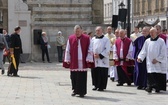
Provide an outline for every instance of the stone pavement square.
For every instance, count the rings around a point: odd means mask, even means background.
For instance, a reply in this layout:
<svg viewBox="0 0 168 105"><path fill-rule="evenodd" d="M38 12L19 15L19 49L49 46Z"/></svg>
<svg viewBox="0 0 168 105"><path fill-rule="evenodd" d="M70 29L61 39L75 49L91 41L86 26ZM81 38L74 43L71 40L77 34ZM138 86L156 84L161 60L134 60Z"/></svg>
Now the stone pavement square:
<svg viewBox="0 0 168 105"><path fill-rule="evenodd" d="M168 105L168 92L162 92L158 94L155 93L149 94L144 91L140 90L137 90L136 87L132 86L127 86L117 87L115 82L108 80L108 84L107 89L103 92L96 91L92 91L91 75L90 70L88 71L87 94L84 98L77 97L72 97L71 94L72 91L71 88L70 73L68 69L66 69L62 68L62 64L60 63L25 63L20 65L19 75L22 76L18 78L16 77L10 77L6 76L6 72L5 75L0 75L0 105ZM5 68L7 69L8 64L5 64Z"/></svg>

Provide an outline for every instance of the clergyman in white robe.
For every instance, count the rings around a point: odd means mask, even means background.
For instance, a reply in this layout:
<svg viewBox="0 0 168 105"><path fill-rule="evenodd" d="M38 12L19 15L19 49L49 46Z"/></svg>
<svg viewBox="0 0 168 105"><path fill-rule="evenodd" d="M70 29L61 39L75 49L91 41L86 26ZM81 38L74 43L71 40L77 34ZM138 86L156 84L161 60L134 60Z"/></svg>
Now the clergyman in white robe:
<svg viewBox="0 0 168 105"><path fill-rule="evenodd" d="M91 73L94 73L94 78L92 78L94 83L95 88L94 86L93 90L104 91L104 89L106 89L108 77L109 60L110 48L110 40L106 37L103 35L102 34L102 29L99 25L96 29L96 33L98 34L96 37L92 38L91 44L92 48L92 49L94 56L95 67L93 72Z"/></svg>
<svg viewBox="0 0 168 105"><path fill-rule="evenodd" d="M154 88L156 92L160 92L160 90L166 90L166 81L167 65L167 54L166 56L167 50L164 40L162 39L157 36L155 39L149 38L146 40L141 51L138 56L138 60L139 58L142 62L146 57L147 67L147 74L148 72L147 79L147 90L148 92L152 92L153 87ZM154 61L157 61L155 64Z"/></svg>

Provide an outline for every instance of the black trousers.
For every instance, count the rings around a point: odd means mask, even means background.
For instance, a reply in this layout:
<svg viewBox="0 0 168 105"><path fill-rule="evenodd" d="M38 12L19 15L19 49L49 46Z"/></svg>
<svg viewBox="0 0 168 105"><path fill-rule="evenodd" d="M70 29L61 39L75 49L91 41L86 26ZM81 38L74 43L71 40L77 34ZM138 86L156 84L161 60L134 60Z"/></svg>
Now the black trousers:
<svg viewBox="0 0 168 105"><path fill-rule="evenodd" d="M92 81L92 85L95 86L96 82L96 73L95 68L91 68L91 73Z"/></svg>
<svg viewBox="0 0 168 105"><path fill-rule="evenodd" d="M128 83L129 84L133 82L133 75L134 67L132 66L128 67L130 66L127 66L127 71L124 71L122 67L123 66L117 66L118 82L120 84ZM126 72L127 72L127 73L126 74ZM129 74L131 75L128 75Z"/></svg>
<svg viewBox="0 0 168 105"><path fill-rule="evenodd" d="M10 62L10 55L6 56L3 56L3 62L5 65L6 59L7 57L9 64Z"/></svg>
<svg viewBox="0 0 168 105"><path fill-rule="evenodd" d="M50 61L49 56L47 45L46 47L42 49L42 61L46 61L45 60L44 56L46 55L48 63Z"/></svg>
<svg viewBox="0 0 168 105"><path fill-rule="evenodd" d="M59 63L60 62L62 62L63 58L63 50L62 46L57 46L58 56Z"/></svg>
<svg viewBox="0 0 168 105"><path fill-rule="evenodd" d="M158 90L162 90L166 91L166 74L156 73L148 73L147 76L147 86L150 88L154 88Z"/></svg>
<svg viewBox="0 0 168 105"><path fill-rule="evenodd" d="M15 70L14 66L12 62L10 69L9 74L17 75L18 74L18 70L20 59L20 50L15 50L14 53L14 55L16 63L16 68Z"/></svg>
<svg viewBox="0 0 168 105"><path fill-rule="evenodd" d="M96 88L102 89L106 89L108 78L108 68L101 67L98 67L94 68L94 69L92 73L95 73L93 74L93 78L92 79L94 80L92 80L94 85Z"/></svg>
<svg viewBox="0 0 168 105"><path fill-rule="evenodd" d="M74 92L75 93L81 95L85 95L87 92L87 71L81 71L83 72L79 71L71 71L71 75L70 76L72 85L72 89Z"/></svg>

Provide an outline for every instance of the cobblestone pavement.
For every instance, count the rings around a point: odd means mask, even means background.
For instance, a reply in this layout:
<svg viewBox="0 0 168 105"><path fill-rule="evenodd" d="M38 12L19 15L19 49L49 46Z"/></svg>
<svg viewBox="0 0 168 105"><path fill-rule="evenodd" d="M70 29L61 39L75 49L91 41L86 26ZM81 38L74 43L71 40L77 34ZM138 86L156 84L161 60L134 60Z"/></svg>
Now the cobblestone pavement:
<svg viewBox="0 0 168 105"><path fill-rule="evenodd" d="M61 64L57 63L27 63L23 64L20 64L20 68L19 75L22 77L9 77L5 75L1 75L0 78L0 105L168 105L168 92L162 92L158 94L155 93L149 94L144 91L140 90L137 90L136 87L132 86L126 86L118 87L116 86L116 82L111 82L109 79L107 88L108 89L103 92L96 91L92 91L92 89L90 71L88 72L87 95L83 98L77 97L72 97L71 94L72 90L71 89L71 85L69 73L69 70L61 67ZM8 64L5 64L5 68L7 69Z"/></svg>

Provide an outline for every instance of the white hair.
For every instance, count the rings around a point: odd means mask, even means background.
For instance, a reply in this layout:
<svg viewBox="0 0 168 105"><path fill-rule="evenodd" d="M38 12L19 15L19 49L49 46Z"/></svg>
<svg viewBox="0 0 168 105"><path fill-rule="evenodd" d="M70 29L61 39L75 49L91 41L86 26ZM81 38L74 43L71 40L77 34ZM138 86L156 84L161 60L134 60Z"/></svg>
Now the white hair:
<svg viewBox="0 0 168 105"><path fill-rule="evenodd" d="M79 25L75 25L74 30L81 29L83 28Z"/></svg>

